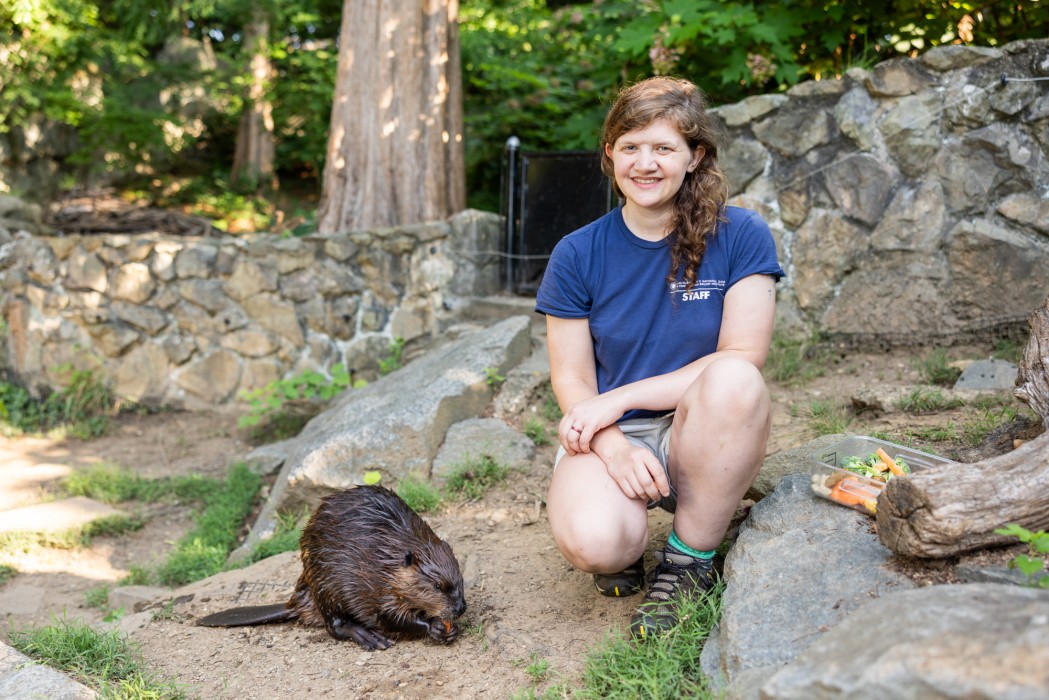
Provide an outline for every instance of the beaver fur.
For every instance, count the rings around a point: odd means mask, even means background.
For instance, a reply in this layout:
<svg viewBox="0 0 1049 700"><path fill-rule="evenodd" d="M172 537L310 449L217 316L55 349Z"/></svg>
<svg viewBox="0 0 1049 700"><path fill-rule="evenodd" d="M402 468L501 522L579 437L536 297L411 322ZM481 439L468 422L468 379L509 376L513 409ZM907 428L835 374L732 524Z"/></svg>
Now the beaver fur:
<svg viewBox="0 0 1049 700"><path fill-rule="evenodd" d="M198 625L227 627L293 621L310 626L324 626L332 638L354 641L367 650L388 649L399 638L428 636L441 643L452 643L458 636L457 620L465 611L464 587L459 565L451 548L395 492L380 486L360 486L325 497L304 528L300 541L303 569L291 598L284 604L243 607L218 612L198 620Z"/></svg>

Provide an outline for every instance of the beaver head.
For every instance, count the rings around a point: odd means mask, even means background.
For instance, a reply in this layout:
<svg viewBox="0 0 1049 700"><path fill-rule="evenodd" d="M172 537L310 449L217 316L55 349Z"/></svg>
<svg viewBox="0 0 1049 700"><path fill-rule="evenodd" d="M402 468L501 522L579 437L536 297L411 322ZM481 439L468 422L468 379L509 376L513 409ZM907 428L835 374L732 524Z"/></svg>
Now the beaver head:
<svg viewBox="0 0 1049 700"><path fill-rule="evenodd" d="M424 620L428 626L428 634L438 641L449 643L457 637L458 627L455 622L466 610L463 581L459 566L450 545L440 539L424 543L414 551L410 550L405 552L400 566L392 577L388 613L392 618Z"/></svg>

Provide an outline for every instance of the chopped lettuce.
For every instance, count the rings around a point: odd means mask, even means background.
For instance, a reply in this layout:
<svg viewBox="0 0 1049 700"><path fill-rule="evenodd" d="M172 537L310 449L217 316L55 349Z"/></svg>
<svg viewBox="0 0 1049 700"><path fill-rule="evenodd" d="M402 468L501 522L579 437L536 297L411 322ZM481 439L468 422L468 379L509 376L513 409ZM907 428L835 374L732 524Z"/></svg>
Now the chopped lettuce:
<svg viewBox="0 0 1049 700"><path fill-rule="evenodd" d="M841 468L865 477L883 482L887 482L893 475L876 453L871 453L865 458L857 456L846 457L842 462ZM910 468L902 458L898 457L894 459L897 466L906 473L911 473Z"/></svg>

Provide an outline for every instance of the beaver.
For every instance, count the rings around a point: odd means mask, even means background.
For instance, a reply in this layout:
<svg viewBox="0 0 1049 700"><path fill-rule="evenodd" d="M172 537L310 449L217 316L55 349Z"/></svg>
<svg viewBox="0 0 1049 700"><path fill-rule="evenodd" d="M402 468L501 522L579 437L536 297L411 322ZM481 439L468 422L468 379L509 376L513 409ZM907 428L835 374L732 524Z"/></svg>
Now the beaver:
<svg viewBox="0 0 1049 700"><path fill-rule="evenodd" d="M436 535L427 523L396 493L382 486L360 486L325 496L304 529L300 541L303 570L287 603L233 608L198 619L198 625L228 627L294 621L310 626L322 626L337 640L353 640L366 650L388 649L396 639L427 636L441 643L451 643L459 636L456 621L465 611L464 585L459 565L450 546Z"/></svg>

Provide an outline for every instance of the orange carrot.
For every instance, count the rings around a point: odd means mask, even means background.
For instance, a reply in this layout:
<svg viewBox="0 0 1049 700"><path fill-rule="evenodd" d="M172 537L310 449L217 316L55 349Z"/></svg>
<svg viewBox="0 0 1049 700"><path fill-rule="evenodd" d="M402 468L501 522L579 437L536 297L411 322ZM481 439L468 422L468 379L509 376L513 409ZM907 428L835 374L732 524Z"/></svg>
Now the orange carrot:
<svg viewBox="0 0 1049 700"><path fill-rule="evenodd" d="M862 506L865 510L872 514L876 514L876 507L877 499L875 494L869 494L865 495L848 490L845 486L851 486L846 482L854 482L850 485L855 489L869 492L870 488L858 480L851 477L847 477L834 485L828 497L837 503L849 506L858 505Z"/></svg>
<svg viewBox="0 0 1049 700"><path fill-rule="evenodd" d="M896 476L903 476L905 473L883 449L879 447L876 451L876 454L881 458L892 473Z"/></svg>

